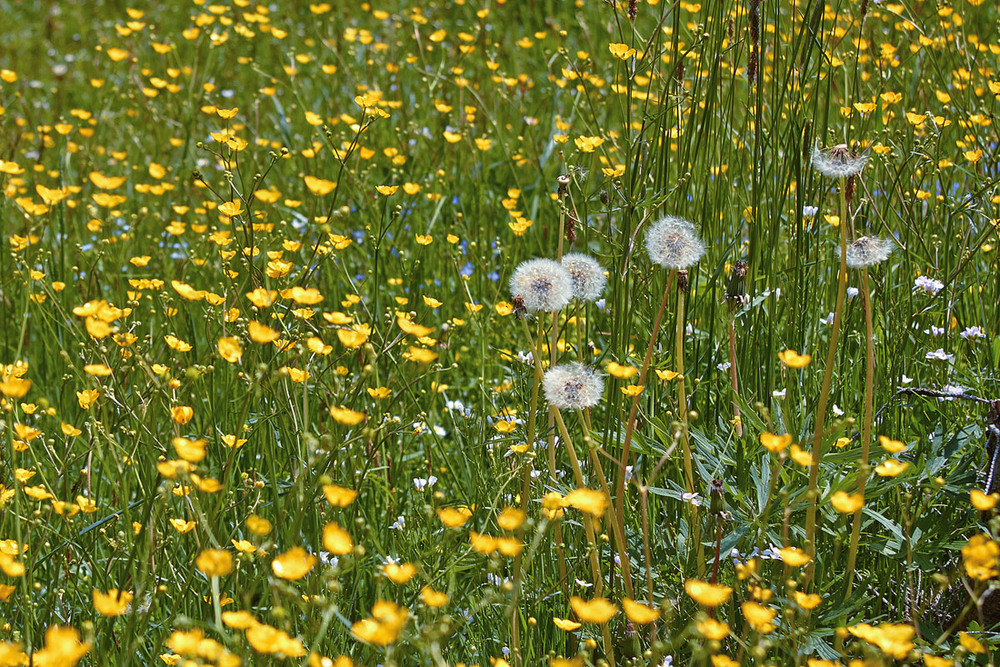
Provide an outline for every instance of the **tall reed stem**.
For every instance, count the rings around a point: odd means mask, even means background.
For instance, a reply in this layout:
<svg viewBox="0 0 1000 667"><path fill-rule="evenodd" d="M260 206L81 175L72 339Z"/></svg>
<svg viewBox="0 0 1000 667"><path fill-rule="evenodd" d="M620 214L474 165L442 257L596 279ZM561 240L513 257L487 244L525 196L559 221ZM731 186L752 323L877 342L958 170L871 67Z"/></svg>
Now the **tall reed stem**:
<svg viewBox="0 0 1000 667"><path fill-rule="evenodd" d="M864 303L866 334L866 368L862 434L861 439L861 463L857 475L857 484L858 492L863 502L869 463L869 455L873 424L873 400L875 361L872 311L867 267L860 270ZM855 513L851 535L846 575L847 583L845 599L849 599L853 590L853 586L863 510L863 506Z"/></svg>
<svg viewBox="0 0 1000 667"><path fill-rule="evenodd" d="M817 517L818 491L818 476L822 452L822 443L833 373L840 334L843 306L846 292L847 282L846 248L847 244L848 212L846 194L847 180L842 178L840 197L840 257L838 275L838 285L834 316L816 417L816 423L813 439L807 498L808 502L806 523L805 550L812 559L806 569L803 588L807 589L813 578L815 571L815 557L816 549L815 540Z"/></svg>

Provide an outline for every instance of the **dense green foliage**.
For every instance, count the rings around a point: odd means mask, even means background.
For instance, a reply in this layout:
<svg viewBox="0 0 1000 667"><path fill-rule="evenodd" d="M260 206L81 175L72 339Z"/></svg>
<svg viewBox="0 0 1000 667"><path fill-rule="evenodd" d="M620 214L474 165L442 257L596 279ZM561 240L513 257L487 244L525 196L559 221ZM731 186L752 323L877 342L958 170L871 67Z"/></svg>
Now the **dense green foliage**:
<svg viewBox="0 0 1000 667"><path fill-rule="evenodd" d="M460 0L428 3L208 3L0 2L0 665L273 664L358 665L802 664L924 662L930 667L992 661L990 594L1000 555L987 480L988 398L1000 395L1000 205L995 115L1000 94L998 10L992 1L830 2ZM510 277L524 260L589 253L607 273L601 299L558 302L559 267L511 290ZM604 376L603 394L571 373L560 390L554 365L589 364ZM675 223L647 250L648 230L668 215L690 220L706 252Z"/></svg>

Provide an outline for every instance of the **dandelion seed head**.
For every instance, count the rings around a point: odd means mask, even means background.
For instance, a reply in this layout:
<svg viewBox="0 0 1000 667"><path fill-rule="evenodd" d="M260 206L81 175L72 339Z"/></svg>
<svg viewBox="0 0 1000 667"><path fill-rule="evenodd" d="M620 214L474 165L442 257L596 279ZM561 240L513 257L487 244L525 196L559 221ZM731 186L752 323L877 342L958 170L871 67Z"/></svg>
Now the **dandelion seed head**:
<svg viewBox="0 0 1000 667"><path fill-rule="evenodd" d="M580 253L570 253L563 257L562 264L569 272L572 284L573 296L582 301L595 301L600 298L606 284L606 278L603 268L596 259L588 255Z"/></svg>
<svg viewBox="0 0 1000 667"><path fill-rule="evenodd" d="M844 143L825 150L815 146L812 156L812 164L823 175L835 178L847 178L860 172L868 161L867 153L857 155Z"/></svg>
<svg viewBox="0 0 1000 667"><path fill-rule="evenodd" d="M893 245L890 240L869 236L865 236L857 239L846 248L846 262L849 268L864 268L878 264L887 259L893 249Z"/></svg>
<svg viewBox="0 0 1000 667"><path fill-rule="evenodd" d="M593 368L580 363L568 363L550 368L544 375L543 386L545 397L549 404L561 410L572 410L590 408L597 405L603 393L603 378Z"/></svg>
<svg viewBox="0 0 1000 667"><path fill-rule="evenodd" d="M704 245L698 237L697 231L692 223L679 217L673 216L667 216L652 225L646 237L646 248L652 262L659 264L665 268L676 269L686 268L698 262L705 252Z"/></svg>
<svg viewBox="0 0 1000 667"><path fill-rule="evenodd" d="M513 298L520 299L526 311L530 313L539 312L555 312L566 306L573 296L572 279L568 270L555 260L538 258L521 263L514 271L510 281L510 288Z"/></svg>

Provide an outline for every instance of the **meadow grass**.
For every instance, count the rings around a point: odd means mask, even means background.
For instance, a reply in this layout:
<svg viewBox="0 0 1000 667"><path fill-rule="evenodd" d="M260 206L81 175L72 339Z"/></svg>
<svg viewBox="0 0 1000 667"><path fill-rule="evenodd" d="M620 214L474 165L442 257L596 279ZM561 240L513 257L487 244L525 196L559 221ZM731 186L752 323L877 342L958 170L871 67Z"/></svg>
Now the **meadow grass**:
<svg viewBox="0 0 1000 667"><path fill-rule="evenodd" d="M997 170L998 10L990 0L781 2L458 0L451 2L210 3L0 2L0 666L103 665L605 665L994 664L1000 555L996 455L1000 448L1000 349L1000 175ZM604 274L578 262L570 275L560 262L569 252L592 256Z"/></svg>

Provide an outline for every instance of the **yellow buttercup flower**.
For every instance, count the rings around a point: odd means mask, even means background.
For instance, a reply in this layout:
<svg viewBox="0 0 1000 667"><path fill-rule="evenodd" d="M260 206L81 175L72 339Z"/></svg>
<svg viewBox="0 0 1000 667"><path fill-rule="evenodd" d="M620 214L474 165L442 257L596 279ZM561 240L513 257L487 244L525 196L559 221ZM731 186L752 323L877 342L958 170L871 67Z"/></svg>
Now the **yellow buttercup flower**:
<svg viewBox="0 0 1000 667"><path fill-rule="evenodd" d="M861 509L864 503L864 497L860 494L849 494L843 491L833 493L830 499L831 505L839 512L847 514L853 513Z"/></svg>
<svg viewBox="0 0 1000 667"><path fill-rule="evenodd" d="M563 499L566 505L587 513L595 517L603 516L607 508L609 501L607 495L602 492L585 488L580 488L569 492Z"/></svg>
<svg viewBox="0 0 1000 667"><path fill-rule="evenodd" d="M228 551L217 549L207 549L200 553L195 562L196 568L208 577L215 577L224 576L230 573L233 568L233 560L232 555Z"/></svg>
<svg viewBox="0 0 1000 667"><path fill-rule="evenodd" d="M709 607L714 607L725 603L730 597L733 591L731 587L719 584L714 584L694 579L689 579L684 582L685 590L689 596L699 604Z"/></svg>
<svg viewBox="0 0 1000 667"><path fill-rule="evenodd" d="M574 612L581 621L586 622L600 624L606 623L618 613L618 607L604 598L595 598L588 601L574 595L570 600L570 605Z"/></svg>
<svg viewBox="0 0 1000 667"><path fill-rule="evenodd" d="M417 570L416 565L409 563L405 563L399 564L390 562L385 564L382 569L383 574L394 583L399 584L404 584L410 580L416 574Z"/></svg>
<svg viewBox="0 0 1000 667"><path fill-rule="evenodd" d="M762 445L772 453L777 453L788 447L792 441L792 434L777 435L765 432L761 434L759 438Z"/></svg>
<svg viewBox="0 0 1000 667"><path fill-rule="evenodd" d="M316 564L317 558L301 547L294 547L274 558L271 564L273 573L280 578L288 580L299 580L306 576Z"/></svg>
<svg viewBox="0 0 1000 667"><path fill-rule="evenodd" d="M888 459L875 468L876 474L883 477L893 477L898 475L905 471L910 465L908 462L901 462L895 459Z"/></svg>
<svg viewBox="0 0 1000 667"><path fill-rule="evenodd" d="M995 493L988 495L977 489L973 489L970 493L970 502L977 510L984 511L992 510L1000 499L1000 494Z"/></svg>
<svg viewBox="0 0 1000 667"><path fill-rule="evenodd" d="M793 567L800 567L808 563L812 560L808 554L794 547L786 547L778 550L779 556L784 563Z"/></svg>
<svg viewBox="0 0 1000 667"><path fill-rule="evenodd" d="M106 593L94 588L93 593L93 604L96 611L102 615L108 617L114 617L122 615L127 609L129 604L133 598L133 594L126 591L119 592L119 589L110 589Z"/></svg>
<svg viewBox="0 0 1000 667"><path fill-rule="evenodd" d="M779 359L787 366L794 369L802 369L810 363L812 358L810 354L798 354L795 350L789 349L778 354Z"/></svg>

